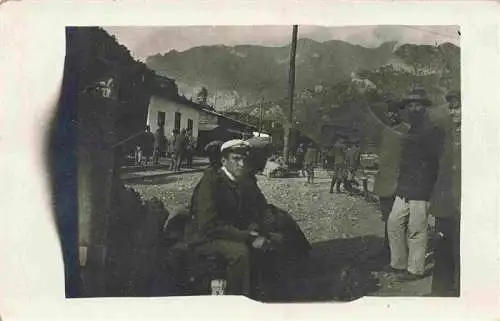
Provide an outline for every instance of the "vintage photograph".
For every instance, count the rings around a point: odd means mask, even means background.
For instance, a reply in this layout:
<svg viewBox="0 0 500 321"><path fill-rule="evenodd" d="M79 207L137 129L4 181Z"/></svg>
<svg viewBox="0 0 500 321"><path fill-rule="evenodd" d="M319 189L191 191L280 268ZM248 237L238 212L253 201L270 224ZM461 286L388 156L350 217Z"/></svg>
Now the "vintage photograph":
<svg viewBox="0 0 500 321"><path fill-rule="evenodd" d="M242 295L260 302L316 302L351 301L365 296L434 297L460 297L461 129L460 26L379 25L338 27L302 25L261 26L103 26L66 28L66 56L59 119L70 120L73 134L62 135L58 144L71 147L73 156L53 155L55 172L70 172L76 184L55 186L60 202L74 202L75 225L63 220L63 248L67 297L155 297L209 295Z"/></svg>

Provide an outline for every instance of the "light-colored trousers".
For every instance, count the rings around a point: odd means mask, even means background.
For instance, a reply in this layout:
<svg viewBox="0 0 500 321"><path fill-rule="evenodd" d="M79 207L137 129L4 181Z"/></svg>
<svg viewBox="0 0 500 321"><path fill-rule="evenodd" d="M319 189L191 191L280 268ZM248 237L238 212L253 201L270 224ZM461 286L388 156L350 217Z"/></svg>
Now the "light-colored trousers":
<svg viewBox="0 0 500 321"><path fill-rule="evenodd" d="M419 200L406 200L397 196L388 219L388 235L391 254L391 266L396 269L405 269L411 273L421 275L425 273L425 259L428 240L428 202Z"/></svg>

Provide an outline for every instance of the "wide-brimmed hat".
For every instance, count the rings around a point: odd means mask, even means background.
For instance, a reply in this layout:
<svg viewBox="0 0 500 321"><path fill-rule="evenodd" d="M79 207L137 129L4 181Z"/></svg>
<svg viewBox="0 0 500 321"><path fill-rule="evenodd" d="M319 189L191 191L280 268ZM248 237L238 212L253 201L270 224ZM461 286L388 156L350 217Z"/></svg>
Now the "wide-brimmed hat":
<svg viewBox="0 0 500 321"><path fill-rule="evenodd" d="M416 88L414 89L408 93L406 97L404 97L402 101L403 105L406 105L411 102L417 102L421 103L425 106L429 106L432 105L432 101L428 98L427 93L427 91L423 88Z"/></svg>
<svg viewBox="0 0 500 321"><path fill-rule="evenodd" d="M445 98L446 98L446 101L449 102L454 99L459 100L461 100L461 92L458 90L452 90L448 92Z"/></svg>
<svg viewBox="0 0 500 321"><path fill-rule="evenodd" d="M248 153L250 149L250 144L246 141L239 139L232 139L234 140L230 140L223 143L220 150L223 153L227 153L248 154Z"/></svg>
<svg viewBox="0 0 500 321"><path fill-rule="evenodd" d="M249 144L251 148L255 148L259 149L261 148L265 148L269 147L271 143L268 137L252 137L246 140Z"/></svg>
<svg viewBox="0 0 500 321"><path fill-rule="evenodd" d="M204 148L205 151L208 152L220 151L221 145L222 147L223 142L219 140L214 140L207 144Z"/></svg>

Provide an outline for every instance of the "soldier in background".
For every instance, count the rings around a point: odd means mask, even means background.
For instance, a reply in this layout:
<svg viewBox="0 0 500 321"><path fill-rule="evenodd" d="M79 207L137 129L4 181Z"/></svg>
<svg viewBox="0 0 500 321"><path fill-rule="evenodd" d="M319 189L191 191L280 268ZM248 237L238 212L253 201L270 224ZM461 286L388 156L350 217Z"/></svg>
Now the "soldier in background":
<svg viewBox="0 0 500 321"><path fill-rule="evenodd" d="M163 126L159 126L155 133L154 137L155 139L154 145L153 160L154 164L159 164L160 157L161 157L164 151L164 150L166 139Z"/></svg>
<svg viewBox="0 0 500 321"><path fill-rule="evenodd" d="M316 158L317 154L317 150L312 142L310 142L307 148L306 154L305 155L304 166L306 170L307 178L307 184L311 183L312 185L314 182L314 168L316 164L317 159Z"/></svg>
<svg viewBox="0 0 500 321"><path fill-rule="evenodd" d="M306 153L305 148L303 142L302 144L301 142L296 151L296 164L298 165L300 172L303 177L307 176L306 175L303 164L304 166L305 151Z"/></svg>
<svg viewBox="0 0 500 321"><path fill-rule="evenodd" d="M144 134L142 135L141 140L141 149L143 152L143 156L145 160L146 164L150 164L151 162L154 151L154 146L155 140L154 136L151 132L150 126L146 126L146 129Z"/></svg>
<svg viewBox="0 0 500 321"><path fill-rule="evenodd" d="M176 162L175 143L176 139L179 134L179 130L178 129L174 129L172 132L172 136L169 143L170 148L169 149L171 160L171 164L170 169L171 171L175 171L176 169Z"/></svg>
<svg viewBox="0 0 500 321"><path fill-rule="evenodd" d="M346 189L346 183L345 185L346 177L346 147L344 143L343 139L339 139L334 146L334 172L331 183L330 188L330 193L332 193L335 185L337 193L341 193L340 187L343 182Z"/></svg>
<svg viewBox="0 0 500 321"><path fill-rule="evenodd" d="M436 225L437 239L435 243L434 256L435 261L432 282L432 294L436 296L453 296L458 297L460 293L460 230L461 174L461 96L459 91L452 91L446 96L450 118L450 123L446 130L445 142L440 160L440 167L431 203L430 212L436 219Z"/></svg>

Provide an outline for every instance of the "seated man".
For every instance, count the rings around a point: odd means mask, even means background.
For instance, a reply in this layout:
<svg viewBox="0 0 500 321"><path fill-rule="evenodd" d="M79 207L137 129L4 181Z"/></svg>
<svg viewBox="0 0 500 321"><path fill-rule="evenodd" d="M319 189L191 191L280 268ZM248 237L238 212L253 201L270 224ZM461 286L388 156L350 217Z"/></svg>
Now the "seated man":
<svg viewBox="0 0 500 321"><path fill-rule="evenodd" d="M226 265L226 271L227 293L235 295L250 295L250 249L264 249L270 245L272 241L259 233L258 222L268 207L256 185L246 183L249 173L248 159L249 153L249 143L241 140L231 140L221 145L221 161L222 167L213 169L205 172L192 197L191 210L193 219L190 224L186 235L187 241L192 244L196 244L195 252L204 255L214 255L224 258Z"/></svg>

